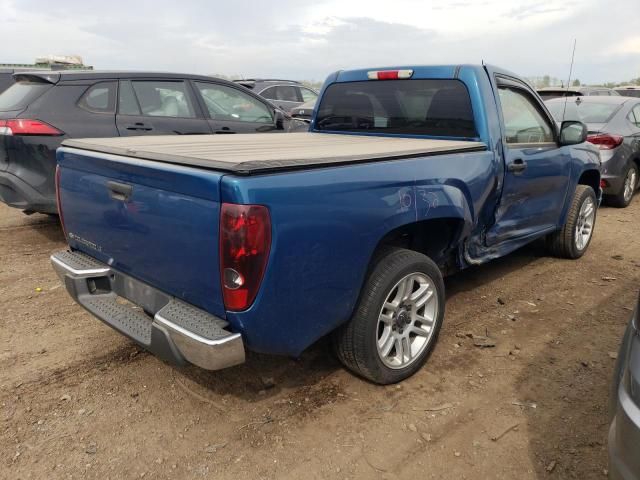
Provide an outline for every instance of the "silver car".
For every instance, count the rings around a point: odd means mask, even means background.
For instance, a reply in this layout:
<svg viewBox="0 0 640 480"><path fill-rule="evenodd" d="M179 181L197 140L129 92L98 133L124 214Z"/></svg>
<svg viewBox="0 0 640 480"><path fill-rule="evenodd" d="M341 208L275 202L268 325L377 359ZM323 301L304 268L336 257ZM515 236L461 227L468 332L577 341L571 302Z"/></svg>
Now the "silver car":
<svg viewBox="0 0 640 480"><path fill-rule="evenodd" d="M587 125L589 132L587 140L599 147L602 164L602 185L605 202L612 206L621 207L628 206L638 186L640 167L640 98L620 96L589 96L587 97L572 97L552 99L545 102L556 121L569 120L579 120Z"/></svg>
<svg viewBox="0 0 640 480"><path fill-rule="evenodd" d="M550 87L538 88L537 92L544 101L555 98L564 97L589 96L616 96L620 94L616 91L606 87L598 87L586 86L570 87L568 88L555 86L557 87Z"/></svg>
<svg viewBox="0 0 640 480"><path fill-rule="evenodd" d="M612 89L620 95L625 96L636 97L640 97L640 86L636 85L625 85L627 86L614 87L616 88Z"/></svg>
<svg viewBox="0 0 640 480"><path fill-rule="evenodd" d="M612 386L611 405L612 420L609 432L609 480L640 480L640 334L639 303L625 334L618 357Z"/></svg>
<svg viewBox="0 0 640 480"><path fill-rule="evenodd" d="M289 80L267 79L246 79L233 81L253 91L264 98L268 99L273 104L284 111L289 112L294 108L304 103L317 100L318 92L295 81Z"/></svg>

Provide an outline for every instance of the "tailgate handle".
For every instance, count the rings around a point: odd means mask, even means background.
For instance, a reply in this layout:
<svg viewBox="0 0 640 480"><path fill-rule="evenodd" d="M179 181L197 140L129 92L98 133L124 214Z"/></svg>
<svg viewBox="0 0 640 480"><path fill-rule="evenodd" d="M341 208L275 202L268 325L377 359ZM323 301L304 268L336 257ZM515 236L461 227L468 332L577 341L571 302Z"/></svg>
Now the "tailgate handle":
<svg viewBox="0 0 640 480"><path fill-rule="evenodd" d="M122 201L126 201L130 198L133 189L132 185L117 182L113 181L108 181L106 185L109 190L110 195L113 199Z"/></svg>

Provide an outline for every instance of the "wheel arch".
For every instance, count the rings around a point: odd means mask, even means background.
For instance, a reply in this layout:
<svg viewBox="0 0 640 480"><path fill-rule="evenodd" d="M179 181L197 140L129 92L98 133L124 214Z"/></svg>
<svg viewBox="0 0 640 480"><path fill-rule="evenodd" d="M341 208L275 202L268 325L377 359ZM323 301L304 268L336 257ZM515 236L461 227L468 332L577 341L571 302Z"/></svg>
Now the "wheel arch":
<svg viewBox="0 0 640 480"><path fill-rule="evenodd" d="M583 171L578 180L577 184L590 186L594 191L599 198L601 176L600 172L596 169L588 169Z"/></svg>
<svg viewBox="0 0 640 480"><path fill-rule="evenodd" d="M433 260L444 273L456 267L455 260L459 245L467 226L465 219L458 217L438 217L405 224L388 231L378 242L370 258L368 272L375 264L380 253L389 247L405 248L423 254Z"/></svg>

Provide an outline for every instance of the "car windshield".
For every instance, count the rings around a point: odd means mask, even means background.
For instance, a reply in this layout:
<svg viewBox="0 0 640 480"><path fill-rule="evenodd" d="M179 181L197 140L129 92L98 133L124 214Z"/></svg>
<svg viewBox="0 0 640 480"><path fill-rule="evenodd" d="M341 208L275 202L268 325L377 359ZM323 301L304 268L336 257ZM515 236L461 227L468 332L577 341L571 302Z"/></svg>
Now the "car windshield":
<svg viewBox="0 0 640 480"><path fill-rule="evenodd" d="M327 88L319 106L315 127L319 130L332 131L344 131L473 138L478 136L474 120L469 94L464 84L457 80L443 80L419 79L408 80L360 81L356 82L334 83Z"/></svg>
<svg viewBox="0 0 640 480"><path fill-rule="evenodd" d="M44 82L19 81L0 94L0 111L8 111L22 109L26 108L30 103L41 95L52 86L50 83Z"/></svg>
<svg viewBox="0 0 640 480"><path fill-rule="evenodd" d="M566 103L566 111L564 111L565 101L554 101L545 103L556 121L568 120L579 121L586 123L607 123L614 114L622 105L618 103L585 102L580 96L575 99L569 99Z"/></svg>

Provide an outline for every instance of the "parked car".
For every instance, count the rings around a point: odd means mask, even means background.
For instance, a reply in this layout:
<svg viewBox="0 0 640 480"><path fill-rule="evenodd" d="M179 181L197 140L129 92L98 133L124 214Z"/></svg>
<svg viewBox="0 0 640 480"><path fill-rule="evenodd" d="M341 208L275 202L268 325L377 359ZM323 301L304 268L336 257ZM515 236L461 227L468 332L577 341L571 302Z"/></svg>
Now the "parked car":
<svg viewBox="0 0 640 480"><path fill-rule="evenodd" d="M589 96L616 96L620 94L616 91L606 87L599 87L581 86L579 87L546 87L537 89L538 93L543 100L545 100L562 97Z"/></svg>
<svg viewBox="0 0 640 480"><path fill-rule="evenodd" d="M307 122L310 122L312 118L313 110L316 104L317 100L313 100L308 102L307 102L293 108L290 112L291 117Z"/></svg>
<svg viewBox="0 0 640 480"><path fill-rule="evenodd" d="M599 148L602 164L602 181L606 202L612 206L625 207L629 205L638 186L640 166L640 98L616 96L614 97L580 97L568 99L554 99L546 102L547 106L556 120L577 120L586 123L589 131L587 140Z"/></svg>
<svg viewBox="0 0 640 480"><path fill-rule="evenodd" d="M626 86L622 86L616 87L612 90L616 91L619 95L633 97L640 97L640 86L634 85L630 85Z"/></svg>
<svg viewBox="0 0 640 480"><path fill-rule="evenodd" d="M640 301L626 330L621 346L614 371L611 393L611 421L608 440L609 460L609 480L635 480L640 479L640 336Z"/></svg>
<svg viewBox="0 0 640 480"><path fill-rule="evenodd" d="M265 98L278 107L287 112L303 103L317 100L318 92L295 81L288 80L268 79L248 79L246 80L236 80L235 82L251 90Z"/></svg>
<svg viewBox="0 0 640 480"><path fill-rule="evenodd" d="M231 82L204 76L164 73L76 71L39 71L14 75L16 83L0 95L0 200L9 205L30 212L56 213L54 175L56 162L54 153L62 141L69 138L90 137L145 136L163 134L220 134L288 131L289 117L261 97Z"/></svg>
<svg viewBox="0 0 640 480"><path fill-rule="evenodd" d="M178 364L191 363L207 369L218 369L244 362L245 347L258 352L296 356L318 339L332 332L337 355L350 370L380 385L401 381L416 372L426 361L443 322L445 305L443 275L469 266L483 264L544 236L553 255L576 259L585 253L592 237L600 193L599 150L586 142L586 125L575 121L564 122L559 129L533 89L513 74L490 66L453 65L335 72L327 79L309 132L286 135L127 138L66 140L58 152L57 188L60 216L70 249L52 256L52 263L72 297L95 316L159 356ZM134 309L117 301L120 296L143 308Z"/></svg>

